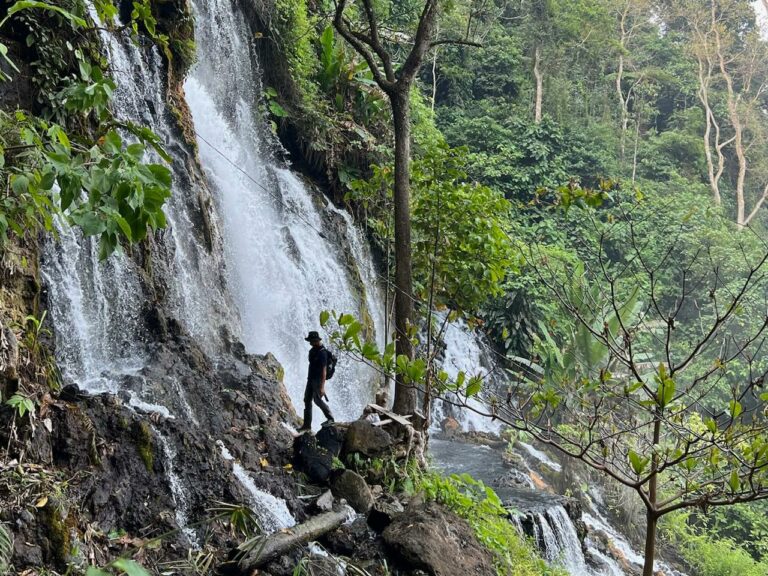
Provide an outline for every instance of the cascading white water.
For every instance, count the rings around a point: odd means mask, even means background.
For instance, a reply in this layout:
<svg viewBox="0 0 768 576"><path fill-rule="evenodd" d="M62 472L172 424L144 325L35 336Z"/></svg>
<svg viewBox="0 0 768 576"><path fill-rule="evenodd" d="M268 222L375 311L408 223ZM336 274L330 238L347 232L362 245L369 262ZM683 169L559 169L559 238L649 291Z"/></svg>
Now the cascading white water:
<svg viewBox="0 0 768 576"><path fill-rule="evenodd" d="M624 560L639 568L643 567L644 559L643 555L637 552L620 532L614 527L610 523L593 504L591 513L585 512L582 516L583 521L591 532L600 532L609 540L611 544L620 554ZM664 562L657 559L654 563L654 572L659 571L666 575L673 576L685 576L684 574L672 568Z"/></svg>
<svg viewBox="0 0 768 576"><path fill-rule="evenodd" d="M153 128L173 157L174 189L165 211L170 226L151 243L153 274L162 276L162 305L214 360L221 353L220 330L224 326L253 352L273 352L284 364L288 389L297 407L301 403L307 348L303 338L307 331L316 328L320 310L331 308L370 317L375 330L383 334L383 308L377 284L365 285L376 275L365 244L346 213L318 205L321 201L295 175L272 160L260 131L263 121L256 112L260 78L252 63L248 31L231 2L218 2L213 7L201 1L196 3L199 62L187 84L197 129L239 162L262 186L257 186L202 143L200 159L215 191L218 210L210 215L208 235L201 231L200 197L206 192L189 167L184 146L177 141L166 106L162 59L154 47L149 54L126 38L102 29L101 35L118 88L115 95L119 117ZM188 391L172 374L145 376L151 358L152 336L143 316L157 305L148 277L128 255L116 254L105 262L98 262L98 244L61 224L59 238L45 247L43 270L56 337L58 362L66 379L90 393L126 393L132 406L197 425L196 414L185 397ZM356 418L373 396L375 374L352 364L342 366L327 388L338 417ZM275 530L294 523L284 502L256 488L247 472L236 462L233 470L247 490L265 525ZM159 436L180 527L186 523L187 492L174 468L176 450L169 438ZM339 225L339 247L318 235L316 231L334 220ZM224 242L217 241L217 231L223 227ZM364 285L354 289L355 273ZM146 160L159 161L150 151ZM215 18L206 11L214 8Z"/></svg>
<svg viewBox="0 0 768 576"><path fill-rule="evenodd" d="M493 386L497 376L496 371L489 371L489 365L492 369L493 363L489 361L491 354L481 337L469 328L463 320L447 323L443 339L446 346L442 367L449 375L454 380L461 370L469 377L479 373L484 377L486 386ZM464 430L498 433L503 425L499 422L466 409L456 410L450 407L444 402L437 400L434 405L432 413L432 430L439 428L440 422L449 414L458 420ZM475 407L482 412L487 412L488 408L476 398L470 398L467 403Z"/></svg>
<svg viewBox="0 0 768 576"><path fill-rule="evenodd" d="M559 560L572 576L589 576L594 573L588 569L585 560L580 541L572 521L563 506L558 505L547 510L546 516L555 534L557 540Z"/></svg>
<svg viewBox="0 0 768 576"><path fill-rule="evenodd" d="M247 41L251 35L245 22L229 0L193 1L196 18L196 40L200 57L184 86L197 132L202 163L214 192L222 220L228 279L239 313L242 339L248 351L255 353L272 352L285 368L285 383L295 407L301 411L306 375L308 345L303 340L309 330L318 330L319 313L328 309L356 314L367 308L378 335L383 332L383 313L376 290L357 291L344 263L346 248L336 246L319 233L332 222L334 210L322 206L320 197L312 193L298 177L275 161L258 107L260 100L260 76ZM336 418L357 419L377 388L377 374L363 365L349 363L339 366L336 377L326 387ZM356 258L354 264L363 275L369 266ZM351 235L351 246L355 245L356 232Z"/></svg>
<svg viewBox="0 0 768 576"><path fill-rule="evenodd" d="M55 329L57 360L65 379L92 393L116 392L123 387L127 375L132 383L132 404L157 406L163 412L162 401L153 394L143 395L135 383L147 361L146 346L149 337L141 315L155 303L149 302L141 271L134 260L123 254L116 254L104 262L98 262L98 241L92 238L85 238L59 221L58 240L48 242L45 249L42 273L50 292L49 304ZM154 269L166 272L168 292L166 303L177 319L198 341L203 348L213 353L217 348L219 325L232 323L220 277L221 260L215 253L211 255L195 236L192 212L198 209L196 189L175 184L172 196L165 209L168 225L152 256ZM103 29L100 33L117 87L114 96L114 107L119 118L150 127L169 150L178 148L165 106L162 60L156 49L152 49L147 63L144 52L127 38L121 38ZM182 175L187 169L183 158L176 158L172 166L175 182L186 182ZM153 151L148 151L147 161L161 161Z"/></svg>
<svg viewBox="0 0 768 576"><path fill-rule="evenodd" d="M257 488L251 476L233 457L222 441L217 442L223 458L228 461L232 461L233 472L249 495L250 503L259 521L260 527L264 533L269 534L281 529L288 528L296 524L295 519L288 509L285 501Z"/></svg>
<svg viewBox="0 0 768 576"><path fill-rule="evenodd" d="M515 444L521 447L531 456L541 463L545 465L555 472L561 471L562 467L559 463L553 461L547 454L531 445L521 441L519 441Z"/></svg>

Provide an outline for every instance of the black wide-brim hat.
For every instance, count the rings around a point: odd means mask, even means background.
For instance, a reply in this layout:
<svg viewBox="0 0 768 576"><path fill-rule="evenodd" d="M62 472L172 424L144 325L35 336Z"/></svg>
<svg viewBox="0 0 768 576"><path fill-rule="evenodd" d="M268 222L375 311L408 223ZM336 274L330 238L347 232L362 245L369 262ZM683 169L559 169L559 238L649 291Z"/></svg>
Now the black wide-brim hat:
<svg viewBox="0 0 768 576"><path fill-rule="evenodd" d="M311 342L315 340L321 340L321 338L318 332L316 331L310 331L308 335L305 339L305 341Z"/></svg>

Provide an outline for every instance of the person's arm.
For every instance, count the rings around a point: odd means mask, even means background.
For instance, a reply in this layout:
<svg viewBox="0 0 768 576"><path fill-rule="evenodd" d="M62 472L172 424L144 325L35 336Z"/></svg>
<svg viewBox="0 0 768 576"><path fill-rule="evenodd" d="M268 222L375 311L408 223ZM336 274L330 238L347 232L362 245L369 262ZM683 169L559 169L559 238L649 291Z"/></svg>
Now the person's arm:
<svg viewBox="0 0 768 576"><path fill-rule="evenodd" d="M321 397L325 396L325 392L326 372L326 366L323 366L322 368L320 386L320 393Z"/></svg>

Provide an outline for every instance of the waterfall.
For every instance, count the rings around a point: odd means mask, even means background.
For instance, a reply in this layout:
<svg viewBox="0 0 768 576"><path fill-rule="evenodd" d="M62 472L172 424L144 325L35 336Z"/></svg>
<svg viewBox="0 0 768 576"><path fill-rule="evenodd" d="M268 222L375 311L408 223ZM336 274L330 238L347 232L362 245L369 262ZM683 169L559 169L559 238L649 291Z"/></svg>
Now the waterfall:
<svg viewBox="0 0 768 576"><path fill-rule="evenodd" d="M484 377L484 388L494 388L502 374L501 368L497 369L489 346L482 337L468 327L463 320L447 323L443 339L446 346L441 366L454 380L460 371L464 371L469 377L479 373ZM439 400L434 403L432 414L432 431L439 430L440 422L447 416L451 416L459 422L464 430L497 433L501 430L502 424L489 418L475 413L467 409L457 409ZM484 412L488 411L487 407L476 398L470 398L467 403ZM438 316L438 323L443 319ZM485 395L490 392L485 389Z"/></svg>
<svg viewBox="0 0 768 576"><path fill-rule="evenodd" d="M285 501L257 488L252 478L244 468L233 457L221 440L217 441L223 459L232 462L233 472L243 487L247 491L250 503L257 516L261 530L267 534L296 525L295 519L288 509Z"/></svg>
<svg viewBox="0 0 768 576"><path fill-rule="evenodd" d="M156 394L142 394L136 378L148 362L147 345L150 339L144 316L154 306L159 305L148 285L148 275L133 258L117 253L104 262L98 262L98 242L62 225L60 220L57 240L48 241L44 249L42 273L50 294L49 303L55 330L57 360L65 379L92 393L130 389L132 403L157 406L161 413L168 399ZM117 87L114 96L114 107L120 118L151 127L174 157L172 167L174 186L166 210L168 228L159 233L150 250L154 273L163 275L163 286L168 289L163 302L170 312L208 352L216 353L219 327L233 323L220 273L223 264L216 252L209 252L198 237L199 205L200 183L192 181L188 174L188 158L174 135L165 106L162 60L155 47L147 55L128 39L102 29L100 33ZM161 161L154 151L147 151L147 161ZM186 405L177 410L189 415Z"/></svg>
<svg viewBox="0 0 768 576"><path fill-rule="evenodd" d="M156 311L177 322L214 364L224 359L223 328L254 353L273 352L285 368L285 383L296 409L302 409L308 346L303 339L309 330L317 330L320 311L334 309L367 318L369 334L383 335L384 310L367 244L348 214L330 205L272 155L274 141L258 109L261 95L260 78L249 41L252 36L232 0L195 1L198 61L185 85L199 141L199 159L203 174L196 170L194 156L180 137L166 102L162 59L156 48L132 42L125 30L110 32L103 26L100 33L117 86L114 107L120 119L151 127L172 157L173 191L165 209L169 228L153 235L143 254L138 246L98 262L98 242L59 222L57 238L45 243L42 268L55 335L57 361L66 383L75 383L86 392L119 394L134 408L175 419L177 426L198 426L204 419L193 381L180 381L168 367L178 360L157 341ZM356 419L378 386L376 373L344 358L326 389L337 418ZM257 488L247 470L234 461L233 472L244 487L264 526L274 530L294 524L285 502ZM187 521L191 491L184 483L172 438L157 433L178 523L183 528ZM147 152L146 161L160 162L153 151ZM214 201L210 211L205 206L210 195Z"/></svg>
<svg viewBox="0 0 768 576"><path fill-rule="evenodd" d="M329 241L339 224L338 211L323 205L323 198L312 192L302 180L274 159L271 148L272 139L257 108L261 98L260 75L246 40L251 34L241 14L232 8L231 0L195 1L196 39L200 57L184 86L197 132L201 160L213 191L222 222L227 275L239 314L242 341L252 353L273 352L285 370L285 384L296 408L303 404L308 346L303 339L309 330L317 330L320 311L330 309L356 314L366 310L378 335L383 333L383 308L376 288L356 287L345 260L350 257L360 279L370 281L370 263L359 261L364 255L355 231L344 235L345 247ZM376 373L350 360L342 363L326 389L336 418L357 419L379 385ZM350 224L343 217L340 224Z"/></svg>

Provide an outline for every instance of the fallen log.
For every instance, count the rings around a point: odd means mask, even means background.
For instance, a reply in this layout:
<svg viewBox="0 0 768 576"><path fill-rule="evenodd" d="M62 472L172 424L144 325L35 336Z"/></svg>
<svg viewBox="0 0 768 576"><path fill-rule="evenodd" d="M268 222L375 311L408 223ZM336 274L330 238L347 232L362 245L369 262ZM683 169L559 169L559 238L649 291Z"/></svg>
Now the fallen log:
<svg viewBox="0 0 768 576"><path fill-rule="evenodd" d="M336 529L355 512L345 505L342 509L321 514L313 517L304 523L270 535L259 541L241 558L238 564L240 574L250 574L256 569L270 562L287 553L293 549L319 537L326 533Z"/></svg>

